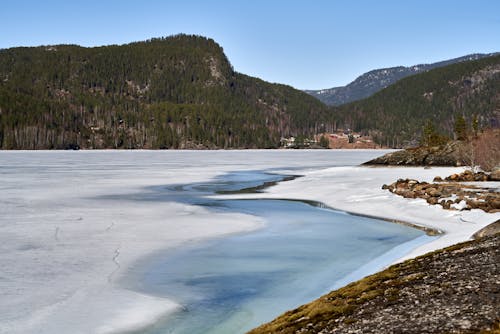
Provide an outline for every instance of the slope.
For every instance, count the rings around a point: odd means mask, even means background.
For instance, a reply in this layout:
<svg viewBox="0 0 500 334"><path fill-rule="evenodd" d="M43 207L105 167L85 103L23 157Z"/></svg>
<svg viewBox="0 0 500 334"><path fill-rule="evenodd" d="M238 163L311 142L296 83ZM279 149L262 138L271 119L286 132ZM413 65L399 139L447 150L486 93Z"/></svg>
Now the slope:
<svg viewBox="0 0 500 334"><path fill-rule="evenodd" d="M219 45L210 39L197 36L178 35L127 44L88 48L72 45L63 45L5 49L0 51L0 149L123 148L255 148L277 147L281 136L313 133L320 123L327 122L329 116L326 106L308 95L289 86L272 84L235 72Z"/></svg>
<svg viewBox="0 0 500 334"><path fill-rule="evenodd" d="M317 98L326 104L336 106L359 100L366 98L406 77L431 70L437 68L460 62L475 60L494 55L495 54L472 54L466 56L429 64L422 64L406 67L402 66L372 70L360 76L346 86L336 87L328 89L316 90L306 90L307 93Z"/></svg>
<svg viewBox="0 0 500 334"><path fill-rule="evenodd" d="M473 61L453 64L403 79L370 97L356 102L333 108L339 127L346 127L372 135L377 142L388 146L399 147L413 143L420 138L421 132L425 123L429 121L436 127L437 131L449 136L453 136L455 121L458 116L464 116L469 127L473 119L477 119L479 128L486 127L498 127L500 123L500 55Z"/></svg>

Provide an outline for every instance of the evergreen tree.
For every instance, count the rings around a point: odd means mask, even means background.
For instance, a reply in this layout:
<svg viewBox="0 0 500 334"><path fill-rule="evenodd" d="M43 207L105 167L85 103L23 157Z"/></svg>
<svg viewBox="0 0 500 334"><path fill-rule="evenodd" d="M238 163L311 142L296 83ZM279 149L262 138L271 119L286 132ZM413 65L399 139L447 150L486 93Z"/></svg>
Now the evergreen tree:
<svg viewBox="0 0 500 334"><path fill-rule="evenodd" d="M465 119L462 115L458 115L455 120L454 129L455 135L457 140L466 140L467 138L467 127Z"/></svg>
<svg viewBox="0 0 500 334"><path fill-rule="evenodd" d="M17 48L0 50L0 149L61 149L70 147L93 148L187 148L204 146L211 148L262 148L277 147L281 136L288 136L292 133L301 133L310 137L314 134L318 123L331 124L334 118L325 105L305 93L284 85L272 84L235 72L219 45L210 39L197 36L178 35L126 45L87 48L71 45L60 45L49 47Z"/></svg>
<svg viewBox="0 0 500 334"><path fill-rule="evenodd" d="M479 122L477 116L478 115L474 115L472 121L472 127L474 138L477 138L479 129Z"/></svg>
<svg viewBox="0 0 500 334"><path fill-rule="evenodd" d="M328 138L323 135L320 138L319 145L324 148L329 148L329 142Z"/></svg>

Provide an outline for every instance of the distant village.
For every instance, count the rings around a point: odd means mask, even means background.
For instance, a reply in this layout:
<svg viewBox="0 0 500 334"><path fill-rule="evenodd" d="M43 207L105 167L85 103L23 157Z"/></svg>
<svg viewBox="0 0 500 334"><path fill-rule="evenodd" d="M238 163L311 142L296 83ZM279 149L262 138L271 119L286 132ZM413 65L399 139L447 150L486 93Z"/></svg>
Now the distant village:
<svg viewBox="0 0 500 334"><path fill-rule="evenodd" d="M336 149L369 149L380 148L380 146L373 141L371 137L362 135L349 129L345 130L341 130L330 133L326 133L318 134L311 138L308 138L304 136L293 136L286 138L281 138L281 147L287 149L304 149L308 148L315 149L313 148Z"/></svg>

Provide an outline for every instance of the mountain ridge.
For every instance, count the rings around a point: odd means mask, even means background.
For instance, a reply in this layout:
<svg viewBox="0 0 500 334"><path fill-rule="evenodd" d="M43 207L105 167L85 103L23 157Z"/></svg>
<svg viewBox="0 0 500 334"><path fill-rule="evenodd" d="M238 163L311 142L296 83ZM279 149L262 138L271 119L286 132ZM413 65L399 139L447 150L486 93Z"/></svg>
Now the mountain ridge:
<svg viewBox="0 0 500 334"><path fill-rule="evenodd" d="M415 75L407 77L367 98L332 108L340 127L347 128L369 135L378 143L397 148L413 146L420 140L424 126L429 125L433 128L433 132L448 138L454 138L456 131L455 126L458 119L463 119L465 131L471 134L476 131L487 128L498 128L500 124L500 54L471 61L461 62L437 68Z"/></svg>
<svg viewBox="0 0 500 334"><path fill-rule="evenodd" d="M347 85L325 89L317 90L303 90L307 93L317 98L324 103L328 105L337 106L366 98L406 77L448 65L466 61L471 61L500 54L500 53L475 53L456 58L446 60L428 64L420 64L409 66L399 66L377 69L372 70L361 75Z"/></svg>

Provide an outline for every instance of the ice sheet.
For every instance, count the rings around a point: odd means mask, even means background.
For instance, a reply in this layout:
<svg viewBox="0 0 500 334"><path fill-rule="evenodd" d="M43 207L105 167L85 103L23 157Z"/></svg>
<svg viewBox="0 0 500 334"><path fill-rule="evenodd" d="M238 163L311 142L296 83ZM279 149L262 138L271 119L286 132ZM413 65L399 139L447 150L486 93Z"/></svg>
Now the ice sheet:
<svg viewBox="0 0 500 334"><path fill-rule="evenodd" d="M177 305L172 301L127 290L116 283L121 275L135 271L134 263L149 254L218 236L260 228L262 221L253 216L235 213L218 213L196 206L165 201L139 201L151 187L208 180L229 171L266 169L306 175L293 181L281 183L258 197L311 199L323 202L335 208L358 213L402 220L443 230L446 234L434 242L414 249L409 256L413 256L467 239L476 231L487 224L500 218L500 214L486 214L480 211L460 212L446 211L437 206L430 206L423 200L408 200L381 190L381 185L403 177L431 180L435 175L446 176L459 170L455 168L365 168L352 166L380 155L384 151L247 151L182 152L156 151L0 152L0 333L109 333L148 326L174 309ZM126 194L137 194L137 198L117 199Z"/></svg>
<svg viewBox="0 0 500 334"><path fill-rule="evenodd" d="M334 165L356 164L374 157L382 152L361 151L254 151L237 151L4 151L0 153L0 333L96 333L148 326L175 307L172 301L145 295L138 295L116 284L119 277L125 273L134 271L134 262L156 251L172 248L225 234L246 231L261 227L261 220L253 216L234 213L215 213L201 207L165 201L141 201L151 187L205 181L229 171L264 169L311 170ZM137 194L137 198L115 199L125 194Z"/></svg>

